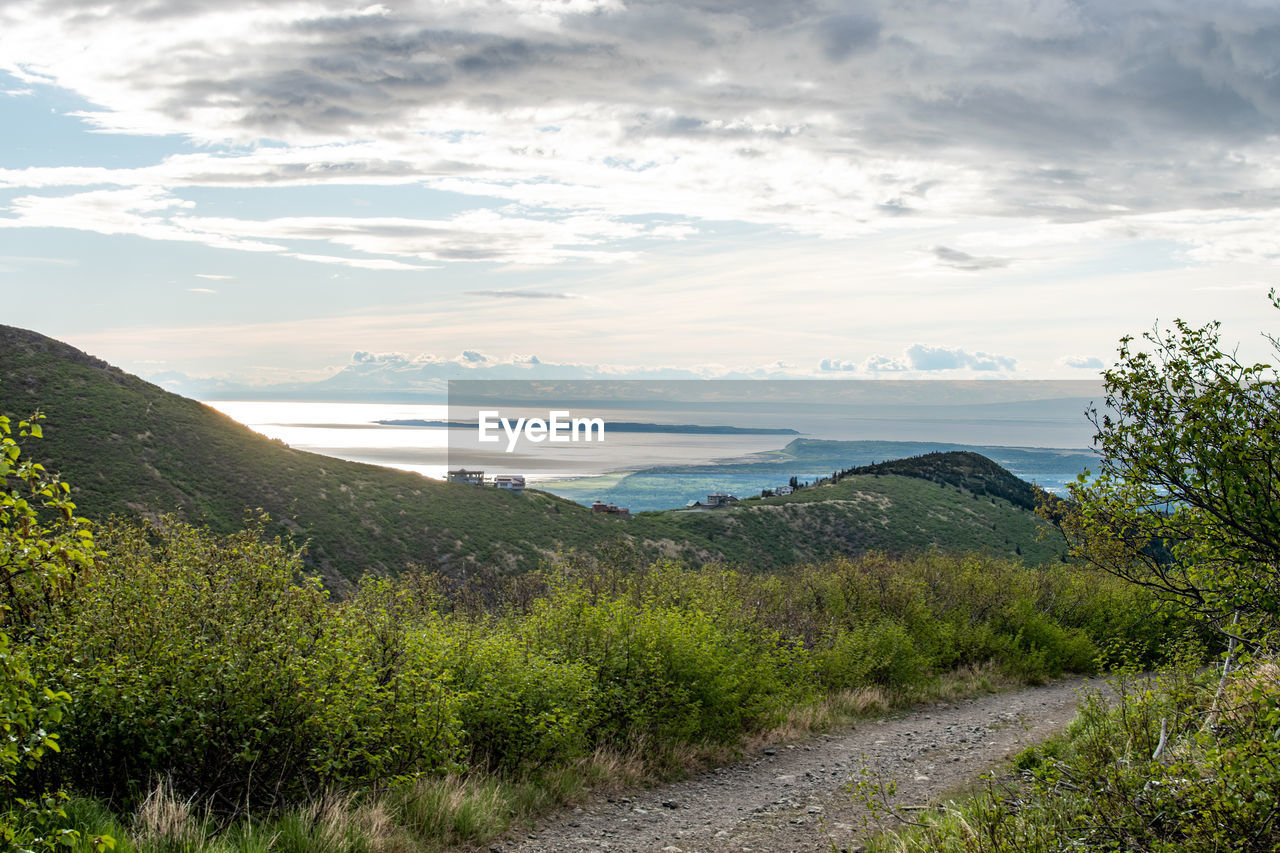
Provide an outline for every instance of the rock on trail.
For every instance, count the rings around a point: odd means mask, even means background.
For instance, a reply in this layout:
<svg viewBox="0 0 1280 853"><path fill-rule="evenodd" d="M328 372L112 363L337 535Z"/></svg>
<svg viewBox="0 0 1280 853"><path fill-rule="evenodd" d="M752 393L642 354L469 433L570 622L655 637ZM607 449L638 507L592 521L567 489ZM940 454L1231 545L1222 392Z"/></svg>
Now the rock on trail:
<svg viewBox="0 0 1280 853"><path fill-rule="evenodd" d="M850 783L860 778L864 764L877 778L898 783L894 806L923 806L963 784L1024 747L1047 738L1074 717L1079 688L1102 689L1101 680L1076 678L998 694L925 706L885 719L861 723L845 732L817 736L795 744L767 747L740 764L719 768L681 782L614 798L592 800L580 807L555 814L532 829L520 829L490 845L495 853L564 853L589 850L701 853L737 851L836 851L857 849L866 811L850 794Z"/></svg>

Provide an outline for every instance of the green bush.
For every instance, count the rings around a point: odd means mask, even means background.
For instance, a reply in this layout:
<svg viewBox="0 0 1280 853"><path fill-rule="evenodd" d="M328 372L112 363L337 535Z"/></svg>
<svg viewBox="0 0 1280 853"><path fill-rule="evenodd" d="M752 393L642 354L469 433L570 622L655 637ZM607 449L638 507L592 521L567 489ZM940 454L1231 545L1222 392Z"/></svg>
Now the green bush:
<svg viewBox="0 0 1280 853"><path fill-rule="evenodd" d="M471 769L520 779L565 767L598 747L667 749L680 744L729 743L774 721L787 707L827 690L873 685L910 688L954 666L992 661L1028 679L1092 666L1102 639L1091 632L1119 623L1089 609L1133 603L1104 584L1082 584L1067 566L1041 571L1006 561L927 554L910 560L844 559L768 577L713 566L697 570L664 561L629 571L579 558L513 586L503 606L481 606L464 594L452 601L431 577L366 578L348 600L332 601L316 580L302 576L296 554L254 522L238 535L218 536L170 518L150 527L117 523L99 535L100 558L82 576L55 620L45 619L31 654L36 677L71 695L61 726L65 753L43 771L45 780L127 805L140 801L162 777L179 795L222 812L305 803L322 789L363 790Z"/></svg>
<svg viewBox="0 0 1280 853"><path fill-rule="evenodd" d="M1013 788L996 786L938 817L925 816L918 827L881 838L873 847L878 850L1050 853L1077 850L1124 850L1190 853L1229 851L1268 853L1280 848L1280 667L1268 663L1250 667L1232 681L1212 725L1208 725L1216 685L1200 675L1197 658L1165 670L1158 678L1131 675L1119 680L1115 702L1097 693L1084 699L1076 718L1063 734L1018 756L1016 763L1024 781Z"/></svg>
<svg viewBox="0 0 1280 853"><path fill-rule="evenodd" d="M830 640L830 645L815 652L818 674L824 687L831 689L855 687L866 684L906 687L916 684L930 669L929 662L916 647L915 641L905 626L894 620L885 619L843 630Z"/></svg>
<svg viewBox="0 0 1280 853"><path fill-rule="evenodd" d="M628 746L639 741L676 742L729 741L770 719L786 699L799 695L804 651L763 626L733 624L693 607L665 603L637 588L629 595L596 594L560 575L547 596L535 602L520 623L526 642L556 660L585 662L595 673L598 711L592 732L597 741Z"/></svg>
<svg viewBox="0 0 1280 853"><path fill-rule="evenodd" d="M458 630L463 626L440 623L434 626L438 642L447 649L452 688L458 692L458 716L472 765L490 770L511 772L521 767L540 767L554 761L566 761L582 755L589 748L588 733L596 720L598 703L595 675L584 661L554 660L532 649L529 643L502 624L473 626L479 630Z"/></svg>
<svg viewBox="0 0 1280 853"><path fill-rule="evenodd" d="M73 697L64 726L69 749L57 765L61 777L78 789L129 803L157 775L169 776L179 791L228 809L270 804L329 784L371 784L398 774L450 767L456 757L457 725L450 696L436 680L435 650L407 638L390 655L379 614L334 607L316 581L300 578L296 555L253 525L240 534L222 538L167 518L157 532L118 524L101 537L105 553L78 593L76 615L52 635L43 656L51 676L60 675Z"/></svg>
<svg viewBox="0 0 1280 853"><path fill-rule="evenodd" d="M67 794L45 785L40 771L45 760L60 749L58 728L70 697L32 670L31 651L58 624L64 599L72 589L77 574L92 558L94 543L87 521L74 515L75 506L68 497L71 488L22 453L22 441L41 438L40 414L19 422L15 438L11 419L0 414L0 842L6 850L51 849L80 842L93 852L111 847L114 842L108 836L84 837L69 825L63 805Z"/></svg>

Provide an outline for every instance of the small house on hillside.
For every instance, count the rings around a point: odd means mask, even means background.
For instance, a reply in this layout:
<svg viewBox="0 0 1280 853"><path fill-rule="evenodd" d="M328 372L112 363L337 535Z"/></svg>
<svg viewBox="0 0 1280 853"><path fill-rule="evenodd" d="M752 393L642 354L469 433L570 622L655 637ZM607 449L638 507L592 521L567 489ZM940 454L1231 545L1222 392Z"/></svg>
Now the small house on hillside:
<svg viewBox="0 0 1280 853"><path fill-rule="evenodd" d="M592 503L591 509L594 512L612 515L624 518L631 518L629 508L625 507L620 507L614 504L597 500Z"/></svg>
<svg viewBox="0 0 1280 853"><path fill-rule="evenodd" d="M709 507L726 507L734 503L738 502L738 498L732 494L718 493L713 493L708 495L705 505Z"/></svg>
<svg viewBox="0 0 1280 853"><path fill-rule="evenodd" d="M497 488L514 492L520 494L524 490L526 483L523 475L496 475L492 480L492 485Z"/></svg>
<svg viewBox="0 0 1280 853"><path fill-rule="evenodd" d="M790 485L783 485L772 490L774 495L779 496L785 496L793 494L794 490Z"/></svg>
<svg viewBox="0 0 1280 853"><path fill-rule="evenodd" d="M447 477L448 482L470 485L481 486L484 484L484 471L470 471L464 468L460 468L455 470L448 470Z"/></svg>

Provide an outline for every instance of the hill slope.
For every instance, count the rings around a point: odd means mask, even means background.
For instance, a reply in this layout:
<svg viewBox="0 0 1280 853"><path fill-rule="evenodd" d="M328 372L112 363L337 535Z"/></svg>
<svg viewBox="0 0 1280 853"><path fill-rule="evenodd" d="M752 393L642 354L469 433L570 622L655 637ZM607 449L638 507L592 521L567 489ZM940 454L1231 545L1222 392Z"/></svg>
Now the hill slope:
<svg viewBox="0 0 1280 853"><path fill-rule="evenodd" d="M991 468L989 485L970 471L965 487L902 474L851 474L837 482L803 489L789 496L742 501L730 509L705 512L667 512L654 514L663 518L667 538L709 543L710 550L732 561L775 567L873 550L899 554L936 547L953 551L984 551L999 555L1020 556L1031 565L1059 560L1066 550L1062 535L1027 509L991 492L1018 479L981 457ZM972 465L971 454L949 453L931 463L944 471L949 460L957 465L956 480Z"/></svg>
<svg viewBox="0 0 1280 853"><path fill-rule="evenodd" d="M931 463L939 474L931 480L891 473L859 474L785 498L751 501L729 511L699 514L672 512L646 513L630 521L595 514L577 504L534 490L518 496L499 490L443 483L405 472L297 451L256 433L196 401L167 392L69 346L32 332L0 325L0 411L22 416L39 406L48 416L44 439L30 450L71 482L82 514L100 520L112 514L149 516L168 511L225 532L240 526L246 508L262 508L278 521L280 531L308 543L308 562L333 586L340 589L364 571L396 572L413 563L457 577L478 572L504 574L531 569L557 551L628 538L644 553L727 560L761 568L869 549L903 552L933 545L1024 555L1030 562L1056 558L1061 544L1039 539L1040 524L1024 509L981 484L1012 476L988 461L957 460L958 470L983 468L982 477L946 473L946 459Z"/></svg>
<svg viewBox="0 0 1280 853"><path fill-rule="evenodd" d="M160 389L69 346L32 332L0 326L0 411L24 415L38 406L47 414L45 438L31 450L71 482L80 511L90 518L171 512L226 533L241 526L246 508L262 508L308 547L308 562L335 587L367 570L396 572L412 562L455 575L486 564L507 571L536 567L539 556L606 536L617 527L566 500L539 493L517 497L501 491L443 483L392 469L343 461L293 449L253 432L203 404Z"/></svg>
<svg viewBox="0 0 1280 853"><path fill-rule="evenodd" d="M977 453L964 451L926 453L922 455L853 468L839 473L837 481L842 482L849 476L876 475L899 475L957 487L977 495L1001 498L1022 509L1035 510L1041 493L1035 486L1018 478L991 460Z"/></svg>

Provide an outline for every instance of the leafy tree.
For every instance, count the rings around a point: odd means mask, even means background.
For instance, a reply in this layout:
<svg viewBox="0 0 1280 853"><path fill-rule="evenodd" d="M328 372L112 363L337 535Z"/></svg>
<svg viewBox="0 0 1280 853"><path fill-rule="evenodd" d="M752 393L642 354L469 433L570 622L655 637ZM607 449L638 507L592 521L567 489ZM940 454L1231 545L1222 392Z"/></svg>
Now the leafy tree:
<svg viewBox="0 0 1280 853"><path fill-rule="evenodd" d="M1096 477L1083 476L1070 489L1076 507L1063 518L1063 528L1078 557L1185 606L1233 636L1265 636L1280 617L1280 376L1272 364L1246 364L1219 346L1219 323L1196 328L1178 319L1172 330L1146 332L1142 348L1130 336L1122 339L1117 364L1105 372L1105 407L1090 412L1100 459ZM1278 309L1280 302L1273 289L1269 298ZM1273 347L1280 353L1280 341L1270 336Z"/></svg>
<svg viewBox="0 0 1280 853"><path fill-rule="evenodd" d="M22 457L21 440L41 438L40 414L19 422L15 439L11 419L0 414L0 850L52 849L77 845L81 840L78 832L65 826L64 793L41 793L26 798L18 796L22 774L35 768L47 753L59 751L58 735L50 730L60 722L70 695L38 684L29 665L27 645L38 635L79 568L87 565L93 556L93 539L86 520L76 517L68 485L46 471L42 465ZM90 850L110 849L115 843L104 835L88 841Z"/></svg>

